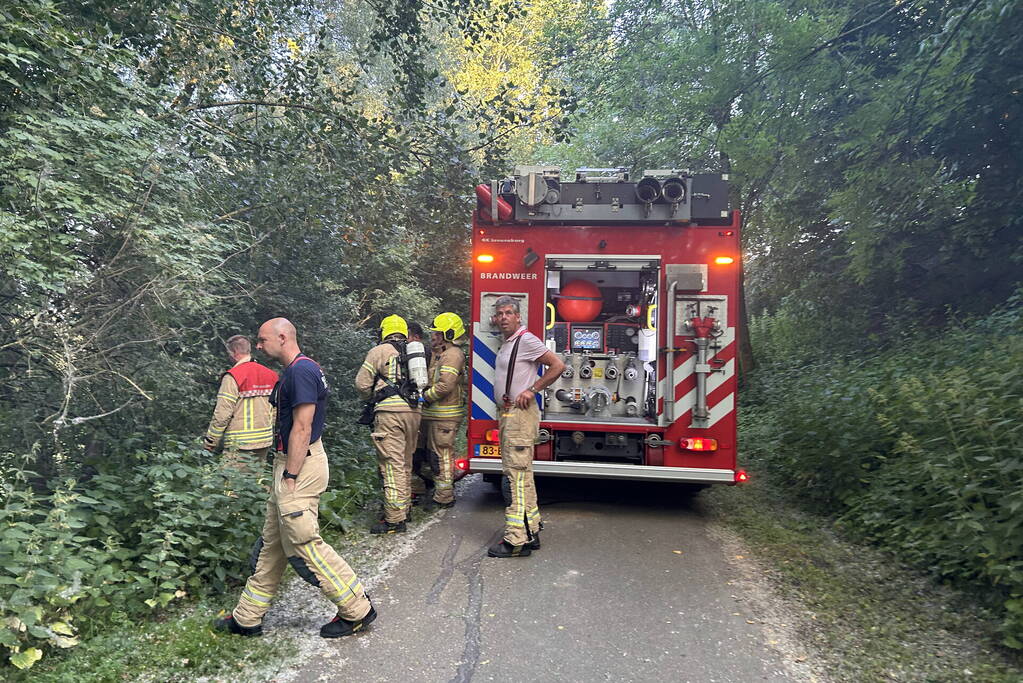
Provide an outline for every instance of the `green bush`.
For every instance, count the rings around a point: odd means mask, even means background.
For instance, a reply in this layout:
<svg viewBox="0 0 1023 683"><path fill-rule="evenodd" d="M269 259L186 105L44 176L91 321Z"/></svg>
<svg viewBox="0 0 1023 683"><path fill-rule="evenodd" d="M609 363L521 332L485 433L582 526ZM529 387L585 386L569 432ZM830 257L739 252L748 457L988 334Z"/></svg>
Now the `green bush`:
<svg viewBox="0 0 1023 683"><path fill-rule="evenodd" d="M247 552L260 528L266 493L256 475L218 467L205 452L179 445L173 450L136 454L130 461L113 464L85 481L67 478L41 488L30 471L18 470L5 473L0 508L0 643L8 649L12 664L25 669L39 659L47 647L73 647L81 630L100 625L107 610L137 613L162 608L178 598L204 591L224 591L229 580L244 576Z"/></svg>
<svg viewBox="0 0 1023 683"><path fill-rule="evenodd" d="M885 349L804 359L793 367L783 354L771 354L792 344L791 321L784 315L761 318L753 328L758 351L768 359L753 377L742 416L742 447L804 502L821 511L835 515L845 530L892 550L906 562L926 569L947 582L981 588L1002 603L1004 644L1015 649L1023 645L1023 327L1019 296L1003 309L982 320L948 328L939 335L912 333Z"/></svg>

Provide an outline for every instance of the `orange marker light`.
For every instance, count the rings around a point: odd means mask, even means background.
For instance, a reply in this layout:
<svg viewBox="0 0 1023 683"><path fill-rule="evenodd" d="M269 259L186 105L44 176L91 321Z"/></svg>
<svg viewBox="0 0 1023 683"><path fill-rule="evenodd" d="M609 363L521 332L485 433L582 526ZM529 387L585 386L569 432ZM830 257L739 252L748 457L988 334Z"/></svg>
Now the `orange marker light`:
<svg viewBox="0 0 1023 683"><path fill-rule="evenodd" d="M481 263L492 263L494 260L494 256L489 254L481 254L476 257L477 261Z"/></svg>
<svg viewBox="0 0 1023 683"><path fill-rule="evenodd" d="M726 265L734 263L734 258L729 256L719 256L714 258L714 263L720 265Z"/></svg>
<svg viewBox="0 0 1023 683"><path fill-rule="evenodd" d="M485 433L484 437L486 441L493 443L497 443L499 440L499 429L487 429Z"/></svg>
<svg viewBox="0 0 1023 683"><path fill-rule="evenodd" d="M680 447L686 450L699 451L716 451L718 445L716 439L701 437L682 438L679 443Z"/></svg>

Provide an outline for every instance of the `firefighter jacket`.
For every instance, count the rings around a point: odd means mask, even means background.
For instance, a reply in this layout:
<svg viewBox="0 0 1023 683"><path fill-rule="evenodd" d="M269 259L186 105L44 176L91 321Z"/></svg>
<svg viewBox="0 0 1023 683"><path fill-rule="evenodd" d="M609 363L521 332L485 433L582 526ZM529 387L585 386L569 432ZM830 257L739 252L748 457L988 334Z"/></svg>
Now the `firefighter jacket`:
<svg viewBox="0 0 1023 683"><path fill-rule="evenodd" d="M396 348L389 343L381 343L369 351L355 378L355 387L360 397L366 401L372 400L376 393L392 386L398 386L406 371L401 366L399 354ZM375 406L375 412L419 412L419 406L412 407L399 395L395 394L378 401Z"/></svg>
<svg viewBox="0 0 1023 683"><path fill-rule="evenodd" d="M465 411L465 393L462 385L465 372L465 356L463 350L456 344L445 342L443 346L433 353L428 371L430 386L423 394L425 404L423 410L423 420L461 420Z"/></svg>
<svg viewBox="0 0 1023 683"><path fill-rule="evenodd" d="M214 446L221 443L224 449L254 450L271 446L273 442L274 413L268 399L278 378L275 372L256 362L243 359L222 376L214 413L205 436L206 442Z"/></svg>

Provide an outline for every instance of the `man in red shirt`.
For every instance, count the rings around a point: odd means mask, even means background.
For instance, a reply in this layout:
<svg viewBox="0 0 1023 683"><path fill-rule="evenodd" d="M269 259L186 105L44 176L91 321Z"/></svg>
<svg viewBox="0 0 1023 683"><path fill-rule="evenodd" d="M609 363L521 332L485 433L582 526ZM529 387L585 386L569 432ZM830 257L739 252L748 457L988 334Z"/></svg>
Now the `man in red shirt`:
<svg viewBox="0 0 1023 683"><path fill-rule="evenodd" d="M243 470L260 471L273 441L274 411L268 400L278 378L275 372L252 360L250 340L243 335L234 335L226 341L227 351L234 365L221 376L214 413L204 438L204 448L212 452L223 449L223 465Z"/></svg>

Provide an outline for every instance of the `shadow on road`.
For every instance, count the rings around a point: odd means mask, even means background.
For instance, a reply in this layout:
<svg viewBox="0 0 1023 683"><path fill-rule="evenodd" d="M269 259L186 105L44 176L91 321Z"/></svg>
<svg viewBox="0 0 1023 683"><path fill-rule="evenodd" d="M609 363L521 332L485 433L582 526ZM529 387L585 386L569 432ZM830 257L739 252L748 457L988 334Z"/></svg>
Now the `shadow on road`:
<svg viewBox="0 0 1023 683"><path fill-rule="evenodd" d="M633 508L633 509L686 512L701 516L704 511L699 494L702 488L698 485L662 482L620 481L558 477L537 477L536 482L541 509L551 506L580 503ZM501 494L495 485L485 484L484 488L488 500L500 502Z"/></svg>

